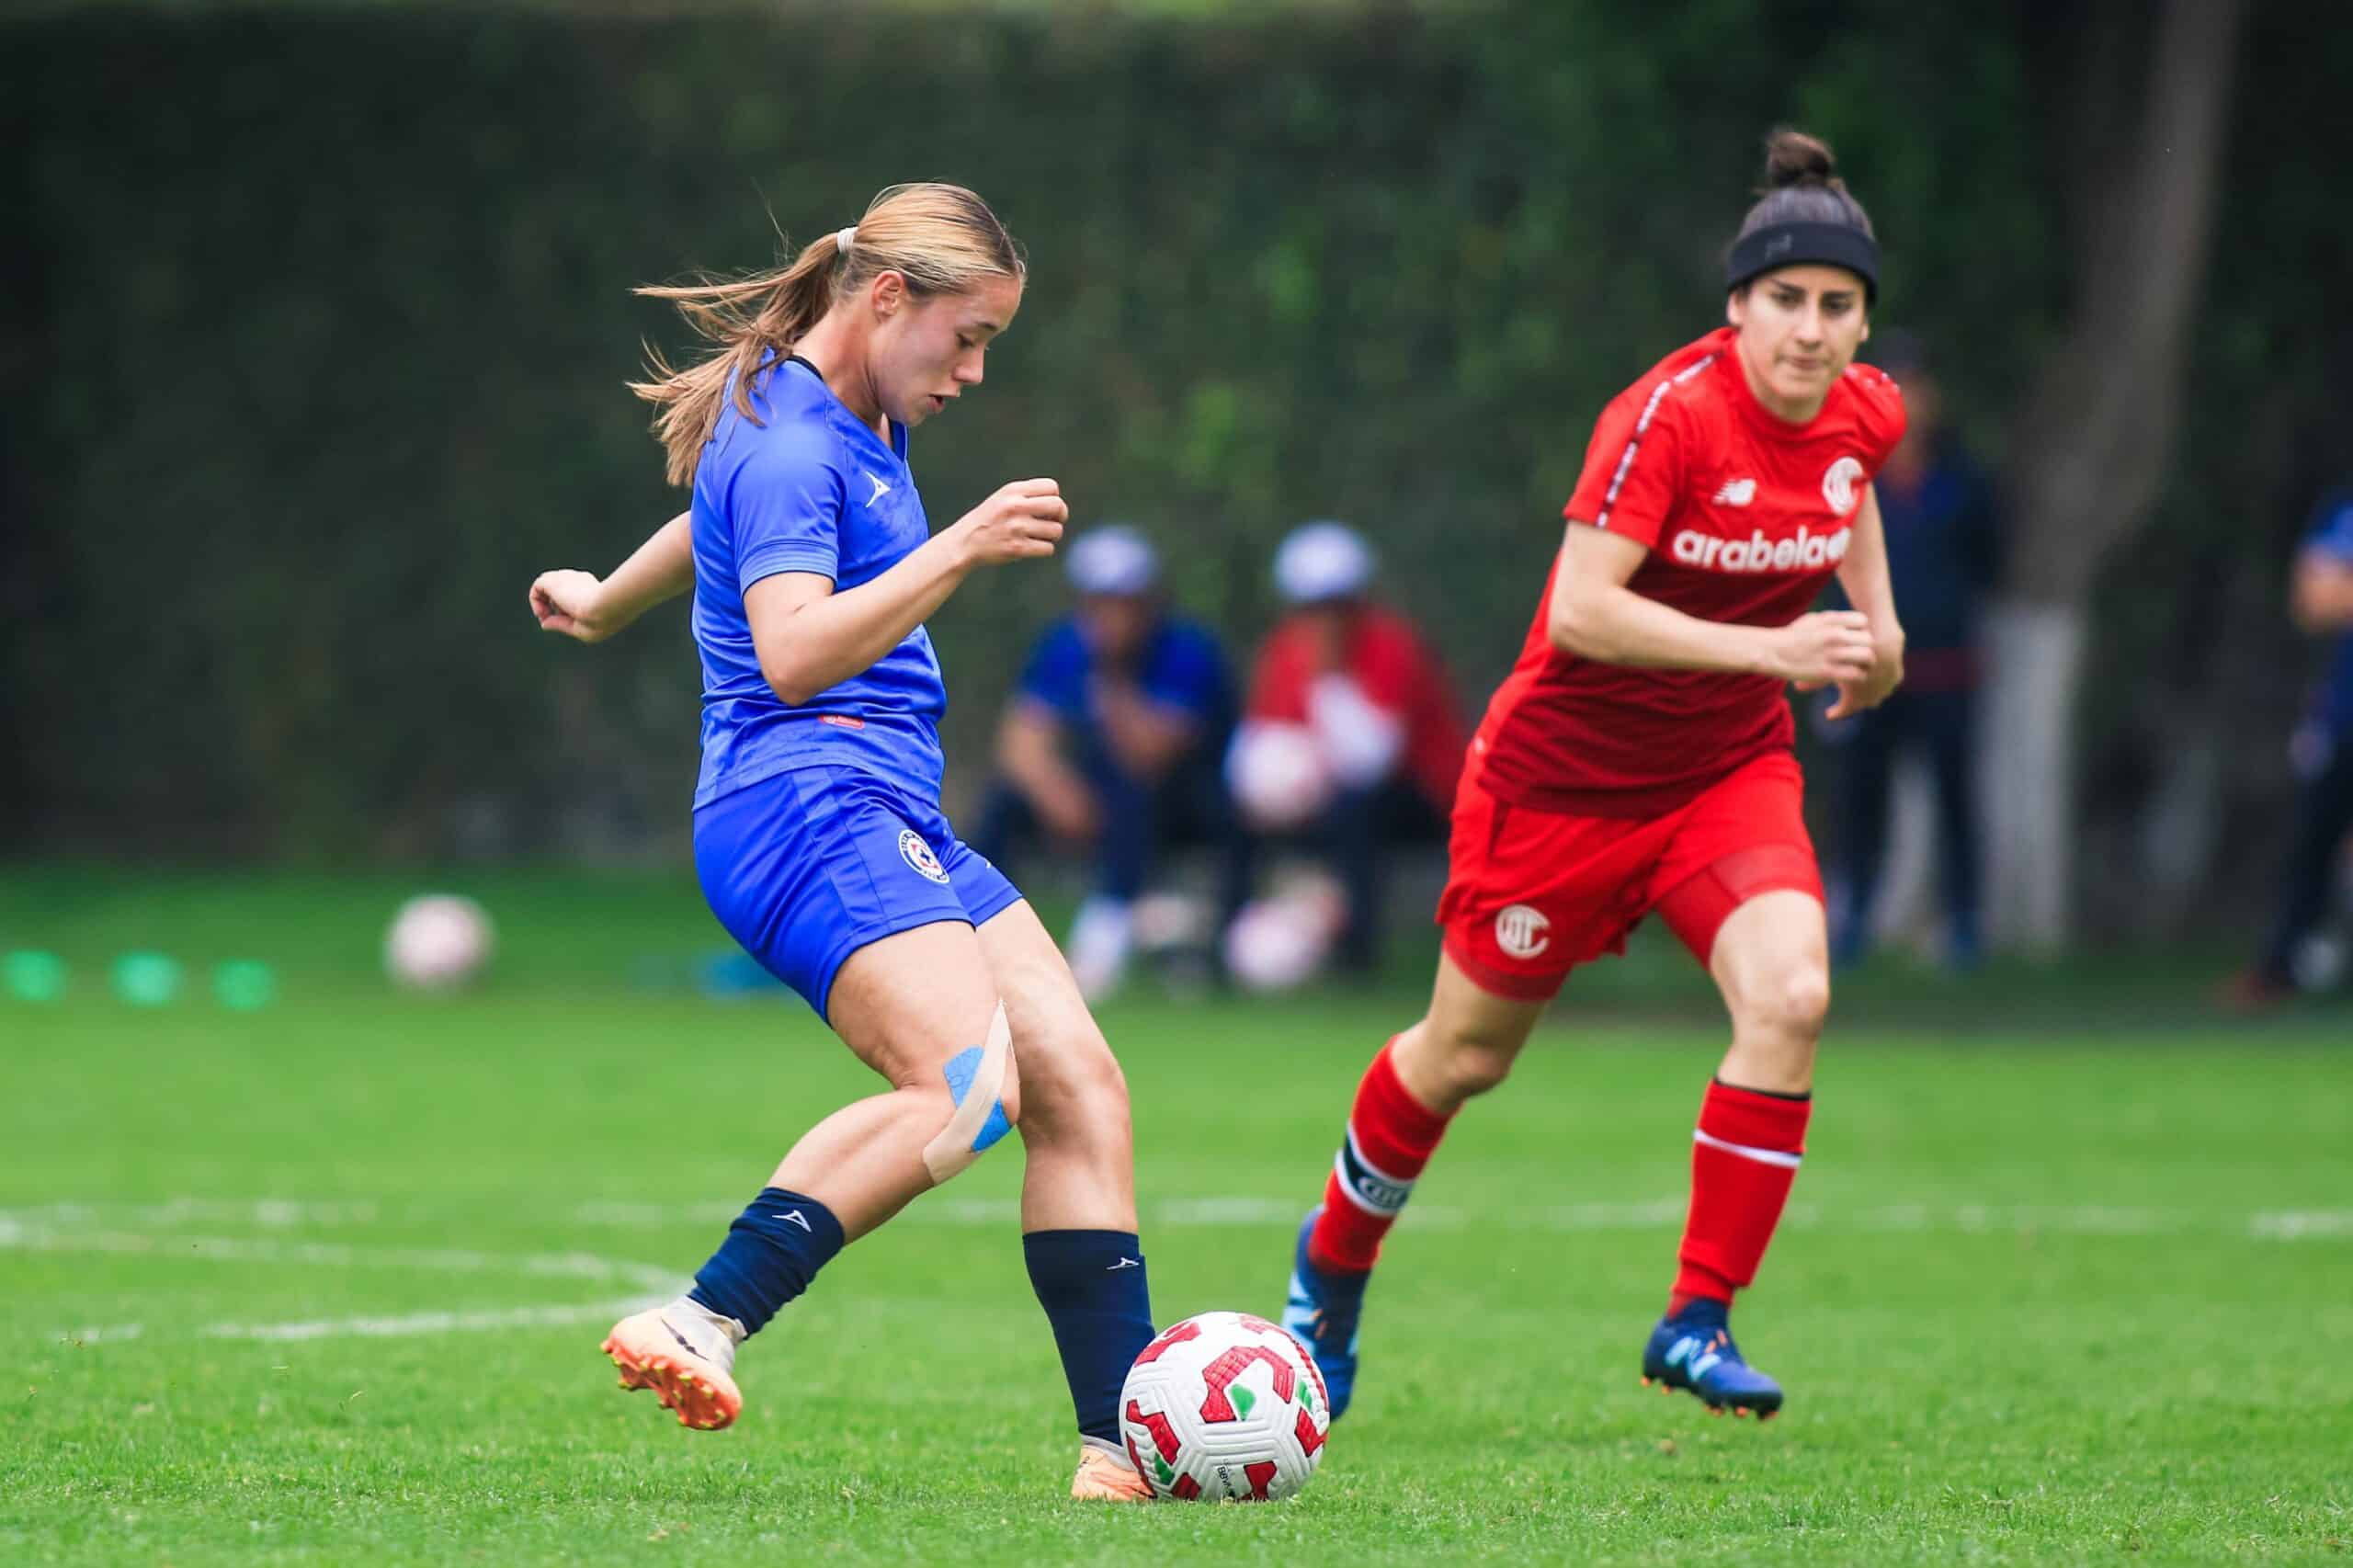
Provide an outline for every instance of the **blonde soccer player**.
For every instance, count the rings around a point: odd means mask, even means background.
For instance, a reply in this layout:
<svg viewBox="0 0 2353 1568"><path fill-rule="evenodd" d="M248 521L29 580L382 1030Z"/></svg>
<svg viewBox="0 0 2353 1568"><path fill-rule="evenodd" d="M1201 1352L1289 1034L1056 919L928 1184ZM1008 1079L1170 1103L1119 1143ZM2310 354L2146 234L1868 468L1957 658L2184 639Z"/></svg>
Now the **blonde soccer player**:
<svg viewBox="0 0 2353 1568"><path fill-rule="evenodd" d="M604 1342L628 1388L649 1388L690 1427L725 1427L741 1411L735 1355L841 1251L1018 1130L1026 1157L1020 1217L1029 1271L1059 1346L1083 1441L1073 1496L1140 1501L1150 1494L1120 1446L1116 1402L1128 1366L1154 1334L1133 1191L1129 1108L1122 1074L1054 943L1015 887L960 838L940 808L942 671L923 622L977 574L1052 555L1069 514L1053 479L1018 479L934 533L908 462L910 431L983 383L984 358L1020 308L1027 269L1014 239L979 196L950 184L908 184L881 192L855 224L821 236L783 269L729 282L661 289L713 347L683 369L659 363L638 392L656 405L672 482L691 487L692 504L605 580L573 570L542 574L529 597L544 629L595 642L690 585L702 676L701 762L693 813L696 866L711 909L745 949L803 997L886 1086L803 1131L679 1299L621 1320Z"/></svg>

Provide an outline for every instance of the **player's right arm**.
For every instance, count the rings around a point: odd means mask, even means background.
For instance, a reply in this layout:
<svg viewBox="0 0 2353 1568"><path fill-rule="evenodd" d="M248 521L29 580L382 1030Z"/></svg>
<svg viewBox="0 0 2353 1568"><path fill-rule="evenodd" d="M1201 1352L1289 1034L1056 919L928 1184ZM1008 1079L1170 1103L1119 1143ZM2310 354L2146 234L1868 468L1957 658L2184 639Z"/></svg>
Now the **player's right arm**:
<svg viewBox="0 0 2353 1568"><path fill-rule="evenodd" d="M690 513L682 513L666 522L606 579L580 570L559 570L541 574L531 585L529 598L533 614L542 629L590 643L600 642L622 630L648 609L682 593L693 585L693 568Z"/></svg>
<svg viewBox="0 0 2353 1568"><path fill-rule="evenodd" d="M2290 609L2295 625L2309 635L2329 635L2353 630L2353 560L2316 546L2307 548L2298 558L2291 585Z"/></svg>
<svg viewBox="0 0 2353 1568"><path fill-rule="evenodd" d="M1852 610L1810 613L1781 628L1764 628L1718 622L1689 615L1631 590L1628 585L1658 541L1684 488L1688 449L1704 449L1711 438L1664 384L1645 380L1614 400L1597 421L1578 485L1568 505L1566 538L1557 559L1547 619L1547 639L1555 650L1598 663L1625 666L1756 675L1813 685L1862 680L1871 668L1874 646L1869 617Z"/></svg>
<svg viewBox="0 0 2353 1568"><path fill-rule="evenodd" d="M1572 520L1556 566L1547 625L1548 640L1556 650L1599 663L1641 667L1763 675L1786 681L1822 683L1862 680L1873 665L1875 648L1869 619L1857 611L1812 612L1781 628L1763 628L1721 623L1690 616L1631 590L1627 585L1648 554L1647 546L1622 534Z"/></svg>
<svg viewBox="0 0 2353 1568"><path fill-rule="evenodd" d="M833 577L813 572L784 571L759 578L745 590L744 602L762 672L781 700L796 706L872 666L939 608L972 572L981 567L1051 556L1069 515L1055 480L1040 478L1008 483L951 527L938 533L887 570L853 588L837 591Z"/></svg>

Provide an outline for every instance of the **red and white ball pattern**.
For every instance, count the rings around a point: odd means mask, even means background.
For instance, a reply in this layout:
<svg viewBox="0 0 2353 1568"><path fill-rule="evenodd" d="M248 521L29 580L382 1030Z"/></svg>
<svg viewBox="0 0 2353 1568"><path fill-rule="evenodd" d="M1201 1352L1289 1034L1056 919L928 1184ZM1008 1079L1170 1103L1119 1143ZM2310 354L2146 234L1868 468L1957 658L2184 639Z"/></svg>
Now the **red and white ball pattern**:
<svg viewBox="0 0 2353 1568"><path fill-rule="evenodd" d="M1285 1499L1302 1488L1320 1462L1331 1415L1328 1396L1309 1352L1284 1328L1253 1314L1217 1311L1189 1318L1166 1329L1141 1353L1127 1377L1121 1397L1122 1433L1130 1456L1159 1498L1190 1501L1267 1501Z"/></svg>

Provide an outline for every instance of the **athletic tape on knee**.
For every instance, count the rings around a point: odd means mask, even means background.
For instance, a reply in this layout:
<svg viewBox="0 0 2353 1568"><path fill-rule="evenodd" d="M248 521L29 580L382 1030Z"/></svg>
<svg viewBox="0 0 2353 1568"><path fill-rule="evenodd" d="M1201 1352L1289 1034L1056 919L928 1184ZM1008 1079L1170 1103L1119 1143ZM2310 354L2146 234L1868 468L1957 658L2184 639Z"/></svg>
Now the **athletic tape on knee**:
<svg viewBox="0 0 2353 1568"><path fill-rule="evenodd" d="M1011 1129L1001 1098L1010 1051L1009 1026L1002 1003L995 1009L983 1044L965 1050L944 1064L943 1070L956 1109L945 1128L923 1149L923 1159L936 1185L961 1172Z"/></svg>

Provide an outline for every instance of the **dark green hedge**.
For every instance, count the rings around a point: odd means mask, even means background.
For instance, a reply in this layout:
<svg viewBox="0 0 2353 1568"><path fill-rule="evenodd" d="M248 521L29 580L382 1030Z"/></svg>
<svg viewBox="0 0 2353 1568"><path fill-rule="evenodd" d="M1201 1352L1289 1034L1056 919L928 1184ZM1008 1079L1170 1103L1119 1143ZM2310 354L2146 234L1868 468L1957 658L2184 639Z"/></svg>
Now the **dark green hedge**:
<svg viewBox="0 0 2353 1568"><path fill-rule="evenodd" d="M85 11L0 27L12 292L6 305L10 537L0 678L15 702L11 831L43 843L169 840L208 849L366 854L579 846L682 821L694 744L694 667L680 614L596 652L540 640L522 611L527 579L542 565L607 566L675 504L625 379L675 324L627 289L688 270L767 265L779 243L849 222L881 184L949 176L983 190L1030 248L1035 283L983 393L921 435L915 462L937 523L1009 476L1059 475L1083 517L1136 518L1171 545L1182 597L1242 633L1264 624L1269 541L1304 515L1351 517L1381 541L1395 595L1430 620L1475 699L1516 647L1597 404L1659 355L1718 319L1718 254L1743 206L1765 127L1791 117L1834 138L1892 253L1882 316L1959 344L1956 400L1987 447L2066 295L2040 8L1750 4L1600 1L1198 24L1030 16L917 17L858 6L651 23L523 14ZM955 694L950 755L971 760L1025 639L1060 600L1056 574L1034 569L976 581L936 623ZM2280 324L2261 301L2238 312L2241 339Z"/></svg>

